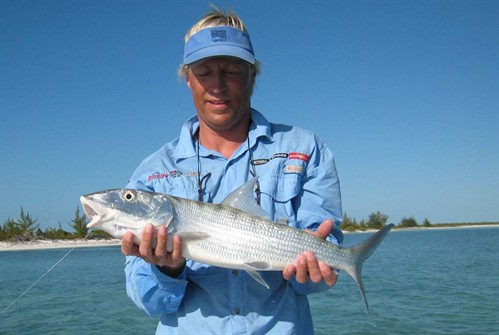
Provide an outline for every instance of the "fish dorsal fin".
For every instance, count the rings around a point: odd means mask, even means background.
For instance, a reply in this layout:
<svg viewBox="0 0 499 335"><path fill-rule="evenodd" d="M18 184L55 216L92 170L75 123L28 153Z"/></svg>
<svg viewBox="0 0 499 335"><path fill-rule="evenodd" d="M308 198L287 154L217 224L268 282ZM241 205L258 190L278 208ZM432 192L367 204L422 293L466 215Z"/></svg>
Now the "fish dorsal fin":
<svg viewBox="0 0 499 335"><path fill-rule="evenodd" d="M222 204L228 206L241 210L255 216L268 218L267 214L257 203L254 197L253 193L258 177L254 177L231 193L225 198Z"/></svg>

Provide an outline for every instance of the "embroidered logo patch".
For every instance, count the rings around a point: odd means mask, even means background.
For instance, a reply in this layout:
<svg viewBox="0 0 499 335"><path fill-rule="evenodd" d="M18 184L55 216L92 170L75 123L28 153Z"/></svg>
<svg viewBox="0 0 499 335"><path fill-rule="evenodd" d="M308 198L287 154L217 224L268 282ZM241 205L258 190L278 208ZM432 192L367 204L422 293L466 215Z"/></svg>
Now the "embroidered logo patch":
<svg viewBox="0 0 499 335"><path fill-rule="evenodd" d="M181 171L175 170L171 170L173 171L165 172L155 172L151 175L148 176L147 180L150 181L162 179L171 178L175 178L183 176L193 176L193 172L184 173ZM194 172L194 176L198 175Z"/></svg>
<svg viewBox="0 0 499 335"><path fill-rule="evenodd" d="M225 30L221 30L215 29L211 31L212 42L222 42L227 41L227 31Z"/></svg>
<svg viewBox="0 0 499 335"><path fill-rule="evenodd" d="M301 160L307 162L308 162L309 158L310 158L307 154L295 152L291 152L290 154L289 152L289 159L296 159Z"/></svg>
<svg viewBox="0 0 499 335"><path fill-rule="evenodd" d="M297 165L286 165L284 171L284 173L292 173L301 174L303 171L303 166Z"/></svg>
<svg viewBox="0 0 499 335"><path fill-rule="evenodd" d="M161 179L167 178L168 176L168 174L164 173L156 172L146 178L149 180L147 181L149 181Z"/></svg>
<svg viewBox="0 0 499 335"><path fill-rule="evenodd" d="M270 159L264 158L266 159L255 159L250 162L253 165L263 165L269 162L274 159L281 158L287 158L289 154L285 153L274 153Z"/></svg>

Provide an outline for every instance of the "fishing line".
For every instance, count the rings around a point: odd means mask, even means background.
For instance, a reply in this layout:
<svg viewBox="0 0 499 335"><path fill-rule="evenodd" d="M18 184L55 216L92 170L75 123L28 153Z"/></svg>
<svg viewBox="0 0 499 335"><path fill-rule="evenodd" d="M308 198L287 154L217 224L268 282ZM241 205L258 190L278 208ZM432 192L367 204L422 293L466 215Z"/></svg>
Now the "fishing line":
<svg viewBox="0 0 499 335"><path fill-rule="evenodd" d="M76 247L75 245L72 249L71 249L54 264L30 286L14 300L5 308L1 311L0 310L0 315L7 311L8 310L19 300L25 295L39 282L51 271L61 262L72 252L73 252ZM87 236L82 240L87 240L88 236L88 233Z"/></svg>

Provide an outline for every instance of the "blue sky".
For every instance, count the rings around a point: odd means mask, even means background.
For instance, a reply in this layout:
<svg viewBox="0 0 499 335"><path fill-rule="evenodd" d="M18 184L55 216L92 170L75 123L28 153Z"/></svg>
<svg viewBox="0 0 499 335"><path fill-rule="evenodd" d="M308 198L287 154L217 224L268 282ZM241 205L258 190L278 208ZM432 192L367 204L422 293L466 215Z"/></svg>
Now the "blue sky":
<svg viewBox="0 0 499 335"><path fill-rule="evenodd" d="M378 210L390 216L388 221L397 223L404 217L414 216L420 223L426 218L433 222L499 221L499 78L499 3L495 1L436 1L213 1L217 6L233 8L244 20L249 30L257 57L264 65L252 101L253 107L264 113L271 121L302 126L316 132L333 149L341 181L344 212L359 220ZM209 9L208 1L4 1L0 2L0 224L8 218L18 218L21 206L38 220L42 227L68 226L82 194L109 188L123 187L141 160L177 135L183 122L195 112L188 89L177 77L176 70L182 58L184 33Z"/></svg>

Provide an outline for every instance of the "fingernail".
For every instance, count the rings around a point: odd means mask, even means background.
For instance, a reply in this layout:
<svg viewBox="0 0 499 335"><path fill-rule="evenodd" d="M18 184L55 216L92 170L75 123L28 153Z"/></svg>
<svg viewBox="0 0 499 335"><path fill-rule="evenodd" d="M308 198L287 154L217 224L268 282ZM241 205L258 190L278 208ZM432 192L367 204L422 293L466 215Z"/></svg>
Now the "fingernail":
<svg viewBox="0 0 499 335"><path fill-rule="evenodd" d="M152 233L153 229L153 225L151 224L147 224L145 228L145 232L148 233Z"/></svg>

